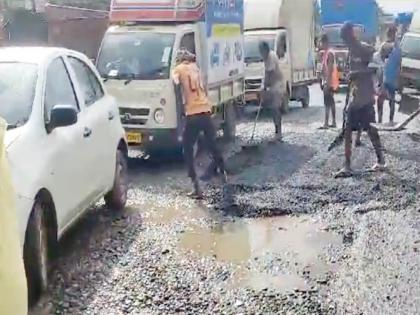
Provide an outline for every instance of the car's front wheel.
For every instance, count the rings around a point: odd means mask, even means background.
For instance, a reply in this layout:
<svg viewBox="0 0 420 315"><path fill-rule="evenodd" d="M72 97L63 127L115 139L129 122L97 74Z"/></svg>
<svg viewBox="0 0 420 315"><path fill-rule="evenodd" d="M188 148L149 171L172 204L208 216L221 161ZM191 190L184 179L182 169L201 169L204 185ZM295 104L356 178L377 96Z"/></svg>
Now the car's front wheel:
<svg viewBox="0 0 420 315"><path fill-rule="evenodd" d="M118 150L117 152L114 182L112 190L105 196L105 202L108 208L119 211L125 208L127 200L128 185L127 166L127 159L126 155L122 150Z"/></svg>
<svg viewBox="0 0 420 315"><path fill-rule="evenodd" d="M46 214L45 204L41 200L37 200L34 205L29 220L25 237L24 252L24 262L28 285L28 299L30 304L34 304L40 297L47 288L48 282L48 274L50 262L49 243L48 222Z"/></svg>

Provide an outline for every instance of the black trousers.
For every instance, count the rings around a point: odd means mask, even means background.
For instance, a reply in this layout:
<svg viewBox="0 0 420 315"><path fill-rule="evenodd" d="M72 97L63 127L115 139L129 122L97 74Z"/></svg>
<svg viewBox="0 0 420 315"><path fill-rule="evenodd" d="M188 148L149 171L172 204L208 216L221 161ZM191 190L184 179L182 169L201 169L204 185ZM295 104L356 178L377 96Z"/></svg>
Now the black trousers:
<svg viewBox="0 0 420 315"><path fill-rule="evenodd" d="M197 180L197 175L195 170L194 151L194 146L202 132L204 136L204 145L208 150L215 165L221 172L225 172L225 167L223 157L216 143L216 130L211 119L211 113L203 113L201 114L192 115L186 117L186 123L183 136L184 157L188 168L188 176L193 180Z"/></svg>

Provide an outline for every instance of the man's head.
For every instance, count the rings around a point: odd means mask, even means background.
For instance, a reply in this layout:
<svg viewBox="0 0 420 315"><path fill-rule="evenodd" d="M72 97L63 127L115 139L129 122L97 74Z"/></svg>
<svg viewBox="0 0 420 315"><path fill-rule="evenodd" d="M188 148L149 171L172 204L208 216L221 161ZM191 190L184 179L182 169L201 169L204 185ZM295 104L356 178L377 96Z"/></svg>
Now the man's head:
<svg viewBox="0 0 420 315"><path fill-rule="evenodd" d="M196 56L192 53L187 50L188 49L182 48L177 51L175 59L176 64L179 64L183 62L195 62L196 58Z"/></svg>
<svg viewBox="0 0 420 315"><path fill-rule="evenodd" d="M265 60L268 57L270 50L269 44L265 41L261 41L259 44L259 50L261 55Z"/></svg>
<svg viewBox="0 0 420 315"><path fill-rule="evenodd" d="M329 39L327 34L323 34L321 37L321 42L320 40L321 45L321 49L326 50L329 48Z"/></svg>
<svg viewBox="0 0 420 315"><path fill-rule="evenodd" d="M354 30L354 25L350 22L346 22L342 27L340 33L340 35L345 44L347 44L347 45L355 40L356 40L356 38Z"/></svg>

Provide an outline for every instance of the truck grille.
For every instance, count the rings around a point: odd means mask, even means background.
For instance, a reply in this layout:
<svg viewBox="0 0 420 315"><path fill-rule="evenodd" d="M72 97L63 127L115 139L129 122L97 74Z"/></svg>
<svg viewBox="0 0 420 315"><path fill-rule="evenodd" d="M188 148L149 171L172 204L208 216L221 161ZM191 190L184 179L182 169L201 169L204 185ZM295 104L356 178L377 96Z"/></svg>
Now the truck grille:
<svg viewBox="0 0 420 315"><path fill-rule="evenodd" d="M150 109L146 108L120 108L119 111L121 121L123 124L136 125L144 125L147 123L149 114L150 113Z"/></svg>
<svg viewBox="0 0 420 315"><path fill-rule="evenodd" d="M248 90L257 90L261 89L262 85L262 79L246 79L245 82L245 89Z"/></svg>

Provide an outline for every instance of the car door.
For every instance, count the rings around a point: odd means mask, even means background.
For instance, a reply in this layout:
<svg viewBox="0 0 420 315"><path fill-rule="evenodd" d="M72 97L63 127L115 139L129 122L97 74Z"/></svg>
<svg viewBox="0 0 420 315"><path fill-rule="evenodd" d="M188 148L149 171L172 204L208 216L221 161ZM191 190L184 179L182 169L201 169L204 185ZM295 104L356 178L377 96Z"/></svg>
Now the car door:
<svg viewBox="0 0 420 315"><path fill-rule="evenodd" d="M84 155L86 138L84 136L84 129L85 123L82 110L80 106L71 80L69 74L62 57L57 57L51 61L47 68L46 73L43 104L44 118L45 127L47 134L41 143L39 149L43 151L46 165L48 166L49 174L45 174L47 189L51 192L56 208L58 224L60 229L68 225L75 217L75 215L83 205L87 197L87 182L89 178L85 176L85 170L90 167L86 163ZM78 109L79 113L77 123L71 126L49 130L49 124L51 109L57 105L71 105Z"/></svg>
<svg viewBox="0 0 420 315"><path fill-rule="evenodd" d="M95 180L90 184L95 185L90 188L94 191L97 197L104 193L106 189L109 189L114 177L115 169L115 163L117 144L115 124L119 118L117 107L113 108L112 99L106 95L100 82L97 76L88 63L77 57L69 55L67 59L74 72L75 77L82 93L83 99L84 111L91 130L91 147L87 150L91 153L90 158L92 176Z"/></svg>

